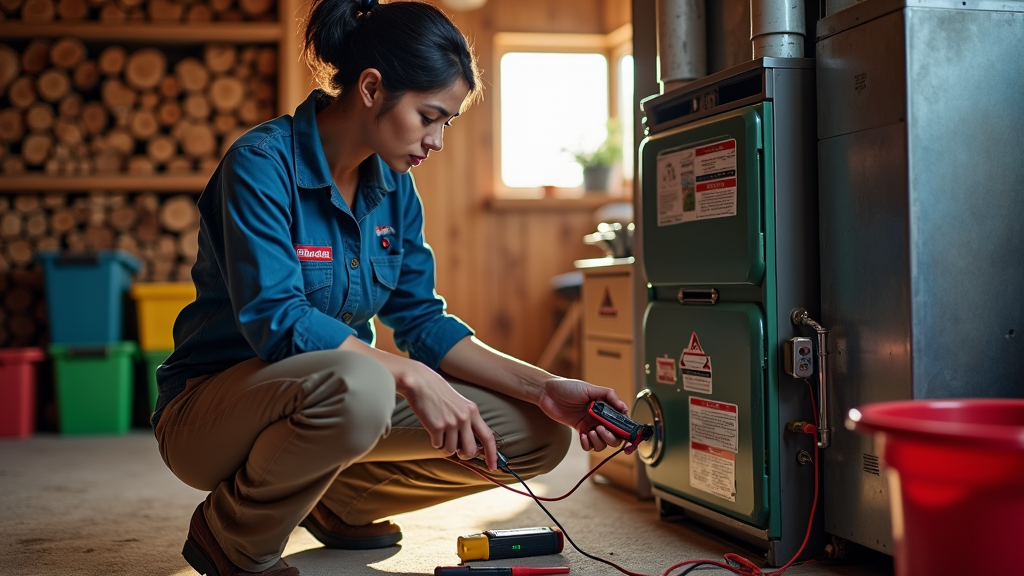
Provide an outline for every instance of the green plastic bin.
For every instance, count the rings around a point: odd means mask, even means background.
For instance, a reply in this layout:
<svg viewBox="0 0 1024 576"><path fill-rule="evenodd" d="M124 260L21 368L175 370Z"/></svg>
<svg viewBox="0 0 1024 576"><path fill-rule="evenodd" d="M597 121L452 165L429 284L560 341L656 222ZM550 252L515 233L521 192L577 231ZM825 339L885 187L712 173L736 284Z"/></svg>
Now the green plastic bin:
<svg viewBox="0 0 1024 576"><path fill-rule="evenodd" d="M147 377L148 389L149 408L151 414L155 408L158 395L158 390L156 378L156 369L169 357L173 350L155 350L151 351L141 351Z"/></svg>
<svg viewBox="0 0 1024 576"><path fill-rule="evenodd" d="M66 435L85 434L123 434L129 430L131 423L132 391L134 379L134 361L138 345L130 341L94 346L80 346L53 344L48 349L54 361L59 428L61 433Z"/></svg>

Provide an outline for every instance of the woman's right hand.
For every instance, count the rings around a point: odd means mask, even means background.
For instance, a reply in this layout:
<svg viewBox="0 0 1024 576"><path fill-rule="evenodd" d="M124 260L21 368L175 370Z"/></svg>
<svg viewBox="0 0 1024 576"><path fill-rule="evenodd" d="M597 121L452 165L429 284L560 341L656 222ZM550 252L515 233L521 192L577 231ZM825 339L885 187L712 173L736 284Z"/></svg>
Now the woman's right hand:
<svg viewBox="0 0 1024 576"><path fill-rule="evenodd" d="M480 415L477 405L460 394L442 377L422 363L374 348L351 335L339 348L367 354L383 364L395 378L397 393L407 401L430 437L432 446L448 454L457 454L460 459L474 459L482 450L484 460L489 470L497 470L497 450L493 433Z"/></svg>

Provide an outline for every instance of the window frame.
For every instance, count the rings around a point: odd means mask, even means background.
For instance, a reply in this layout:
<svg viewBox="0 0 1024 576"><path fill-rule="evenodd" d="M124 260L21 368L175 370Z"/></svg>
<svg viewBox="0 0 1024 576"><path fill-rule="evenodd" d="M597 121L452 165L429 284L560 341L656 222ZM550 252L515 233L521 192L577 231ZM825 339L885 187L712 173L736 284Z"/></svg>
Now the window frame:
<svg viewBox="0 0 1024 576"><path fill-rule="evenodd" d="M605 56L608 69L608 92L609 118L618 118L619 82L618 59L624 55L632 53L632 25L628 23L607 34L500 32L494 34L493 69L497 71L494 77L492 127L493 170L492 197L496 199L519 199L544 198L543 188L515 188L506 186L502 179L501 127L502 123L501 92L501 59L506 53L513 52L599 53ZM632 197L632 182L622 181L622 192L612 191L610 195ZM575 188L558 189L569 192L565 197L582 196L582 186Z"/></svg>

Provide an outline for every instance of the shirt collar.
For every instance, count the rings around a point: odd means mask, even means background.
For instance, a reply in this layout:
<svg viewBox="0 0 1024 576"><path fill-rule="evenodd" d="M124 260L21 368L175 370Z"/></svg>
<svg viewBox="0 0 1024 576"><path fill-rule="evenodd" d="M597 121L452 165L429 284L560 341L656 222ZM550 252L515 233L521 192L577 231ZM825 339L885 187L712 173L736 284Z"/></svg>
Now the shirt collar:
<svg viewBox="0 0 1024 576"><path fill-rule="evenodd" d="M303 103L298 106L293 117L293 143L296 166L297 185L303 188L314 189L333 187L333 180L321 145L316 121L317 103L325 94L321 89L314 89ZM360 168L360 188L369 192L368 203L375 206L386 193L392 192L398 187L392 172L377 155L373 154Z"/></svg>

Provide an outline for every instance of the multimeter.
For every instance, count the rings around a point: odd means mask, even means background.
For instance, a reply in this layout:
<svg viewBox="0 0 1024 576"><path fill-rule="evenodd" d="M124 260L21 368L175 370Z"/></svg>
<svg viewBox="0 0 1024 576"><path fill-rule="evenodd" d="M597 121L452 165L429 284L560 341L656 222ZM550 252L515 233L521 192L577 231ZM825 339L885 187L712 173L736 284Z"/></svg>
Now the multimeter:
<svg viewBox="0 0 1024 576"><path fill-rule="evenodd" d="M650 439L654 431L653 427L637 423L625 415L615 410L603 401L598 400L592 402L588 408L588 413L601 423L614 435L627 441L635 446L641 442Z"/></svg>
<svg viewBox="0 0 1024 576"><path fill-rule="evenodd" d="M561 553L564 545L564 535L558 527L534 527L530 528L495 530L488 530L483 533L459 537L457 553L462 561L508 559Z"/></svg>

